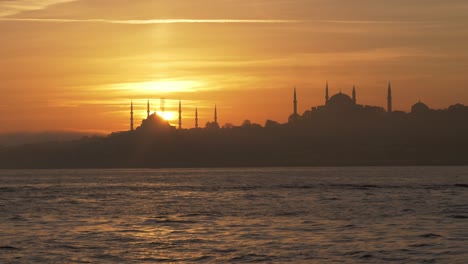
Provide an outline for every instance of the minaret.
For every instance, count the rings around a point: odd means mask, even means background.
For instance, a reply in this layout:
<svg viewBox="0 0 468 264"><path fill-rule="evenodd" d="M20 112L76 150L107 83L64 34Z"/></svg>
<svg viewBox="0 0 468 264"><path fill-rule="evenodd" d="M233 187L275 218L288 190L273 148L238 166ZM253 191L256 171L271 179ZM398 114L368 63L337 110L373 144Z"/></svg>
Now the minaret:
<svg viewBox="0 0 468 264"><path fill-rule="evenodd" d="M179 98L179 129L182 129L182 110L181 101Z"/></svg>
<svg viewBox="0 0 468 264"><path fill-rule="evenodd" d="M294 96L293 105L294 103L293 110L294 116L296 119L297 115L297 100L296 87L294 87Z"/></svg>
<svg viewBox="0 0 468 264"><path fill-rule="evenodd" d="M133 100L131 100L131 110L130 115L131 113L130 122L130 130L133 131L134 131L134 119L133 114L134 116L133 105Z"/></svg>
<svg viewBox="0 0 468 264"><path fill-rule="evenodd" d="M387 108L388 106L387 110L389 114L390 113L392 112L392 95L391 84L389 81L388 87L388 91L387 104L388 102Z"/></svg>
<svg viewBox="0 0 468 264"><path fill-rule="evenodd" d="M357 103L356 94L356 89L355 85L353 85L352 98L355 105Z"/></svg>
<svg viewBox="0 0 468 264"><path fill-rule="evenodd" d="M195 128L199 129L197 128L199 128L198 123L198 108L196 105L195 114Z"/></svg>
<svg viewBox="0 0 468 264"><path fill-rule="evenodd" d="M326 102L326 106L328 104L329 98L329 93L328 80L326 83L326 97L325 95Z"/></svg>
<svg viewBox="0 0 468 264"><path fill-rule="evenodd" d="M217 121L218 118L217 113L217 106L215 103L214 117L214 122L217 123L218 123L218 119Z"/></svg>
<svg viewBox="0 0 468 264"><path fill-rule="evenodd" d="M150 114L150 102L148 98L147 105L147 118L149 118Z"/></svg>

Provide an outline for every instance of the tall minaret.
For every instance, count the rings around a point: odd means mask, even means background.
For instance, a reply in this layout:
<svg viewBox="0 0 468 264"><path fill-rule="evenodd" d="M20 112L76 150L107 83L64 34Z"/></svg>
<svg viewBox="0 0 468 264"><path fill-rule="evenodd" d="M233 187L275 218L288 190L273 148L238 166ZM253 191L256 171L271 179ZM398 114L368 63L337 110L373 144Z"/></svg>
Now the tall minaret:
<svg viewBox="0 0 468 264"><path fill-rule="evenodd" d="M182 129L182 110L181 101L179 98L179 129Z"/></svg>
<svg viewBox="0 0 468 264"><path fill-rule="evenodd" d="M195 114L195 128L199 129L197 128L199 128L198 123L198 108L196 105Z"/></svg>
<svg viewBox="0 0 468 264"><path fill-rule="evenodd" d="M294 98L293 102L294 106L293 109L294 117L297 117L297 100L296 87L294 87Z"/></svg>
<svg viewBox="0 0 468 264"><path fill-rule="evenodd" d="M150 114L150 102L148 98L147 105L147 118L149 118Z"/></svg>
<svg viewBox="0 0 468 264"><path fill-rule="evenodd" d="M391 84L389 81L388 87L388 91L387 104L388 102L387 108L388 106L387 110L389 114L390 113L392 112L392 95Z"/></svg>
<svg viewBox="0 0 468 264"><path fill-rule="evenodd" d="M329 97L329 93L328 80L326 83L326 97L325 95L326 102L326 106L328 103Z"/></svg>
<svg viewBox="0 0 468 264"><path fill-rule="evenodd" d="M214 117L214 122L217 123L218 123L217 109L217 105L215 103Z"/></svg>
<svg viewBox="0 0 468 264"><path fill-rule="evenodd" d="M356 94L356 89L355 85L353 85L352 98L355 105L357 103Z"/></svg>
<svg viewBox="0 0 468 264"><path fill-rule="evenodd" d="M131 100L131 110L130 115L131 113L130 122L130 130L133 131L134 131L134 119L133 114L134 116L133 105L133 100Z"/></svg>

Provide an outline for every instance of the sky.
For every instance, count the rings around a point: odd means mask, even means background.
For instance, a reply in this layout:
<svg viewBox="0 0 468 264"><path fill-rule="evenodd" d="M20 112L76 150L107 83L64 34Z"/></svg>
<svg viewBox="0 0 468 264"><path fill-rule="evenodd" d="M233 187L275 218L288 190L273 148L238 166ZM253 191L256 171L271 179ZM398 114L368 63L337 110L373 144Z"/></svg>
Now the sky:
<svg viewBox="0 0 468 264"><path fill-rule="evenodd" d="M468 104L468 2L464 0L352 0L141 0L137 1L125 0L0 0L0 133L66 130L107 132L129 130L130 100L134 101L137 124L146 116L146 99L151 99L152 112L160 109L161 98L165 98L166 115L175 125L179 98L183 106L183 127L194 127L194 108L198 106L201 125L213 119L213 107L217 104L219 123L241 124L245 119L262 124L268 119L285 122L292 111L293 87L297 87L300 112L324 103L325 82L329 82L331 94L342 92L350 94L352 86L356 84L358 104L385 106L388 81L392 84L394 109L408 111L419 99L433 108L445 108L454 103Z"/></svg>

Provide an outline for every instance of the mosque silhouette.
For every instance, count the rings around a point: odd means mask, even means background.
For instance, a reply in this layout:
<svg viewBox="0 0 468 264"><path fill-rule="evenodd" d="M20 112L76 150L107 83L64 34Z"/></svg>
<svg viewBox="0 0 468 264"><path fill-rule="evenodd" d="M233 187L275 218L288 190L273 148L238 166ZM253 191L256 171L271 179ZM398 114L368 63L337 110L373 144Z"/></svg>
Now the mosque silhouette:
<svg viewBox="0 0 468 264"><path fill-rule="evenodd" d="M301 120L307 120L319 115L351 115L365 117L365 116L374 115L386 116L390 115L404 115L408 113L401 111L393 111L393 105L392 90L390 82L388 85L387 94L387 108L376 106L358 104L356 88L354 85L352 91L352 97L344 93L340 92L330 97L329 94L329 86L327 81L325 91L325 104L315 107L310 108L312 109L305 111L301 116L297 111L297 97L296 88L294 88L293 113L288 119L289 123L295 123ZM420 101L411 107L411 112L408 114L419 115L429 114L432 110L427 105ZM460 104L449 107L452 108L465 108Z"/></svg>

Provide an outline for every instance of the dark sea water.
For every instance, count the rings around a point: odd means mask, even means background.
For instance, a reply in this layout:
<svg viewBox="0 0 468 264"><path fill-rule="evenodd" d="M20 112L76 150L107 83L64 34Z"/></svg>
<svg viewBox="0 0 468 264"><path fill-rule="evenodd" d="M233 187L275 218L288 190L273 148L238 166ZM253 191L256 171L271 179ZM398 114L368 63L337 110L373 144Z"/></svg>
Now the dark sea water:
<svg viewBox="0 0 468 264"><path fill-rule="evenodd" d="M468 167L412 167L370 168L286 168L133 170L55 170L33 171L0 171L0 263L206 263L238 262L301 263L468 263Z"/></svg>

